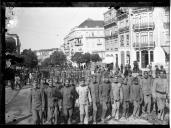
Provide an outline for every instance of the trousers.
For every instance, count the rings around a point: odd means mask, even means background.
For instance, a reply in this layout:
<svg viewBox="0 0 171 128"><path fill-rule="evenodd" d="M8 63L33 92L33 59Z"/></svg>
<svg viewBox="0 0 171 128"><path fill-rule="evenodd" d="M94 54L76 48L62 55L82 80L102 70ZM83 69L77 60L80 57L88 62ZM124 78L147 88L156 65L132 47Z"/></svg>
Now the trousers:
<svg viewBox="0 0 171 128"><path fill-rule="evenodd" d="M37 110L33 109L32 111L32 115L33 123L37 125L43 124L42 123L42 110Z"/></svg>

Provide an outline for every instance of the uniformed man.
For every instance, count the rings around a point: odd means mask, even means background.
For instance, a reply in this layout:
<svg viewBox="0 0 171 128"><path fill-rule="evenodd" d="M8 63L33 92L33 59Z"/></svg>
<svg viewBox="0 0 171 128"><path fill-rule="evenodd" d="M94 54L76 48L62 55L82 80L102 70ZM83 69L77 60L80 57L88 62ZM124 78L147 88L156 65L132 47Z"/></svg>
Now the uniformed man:
<svg viewBox="0 0 171 128"><path fill-rule="evenodd" d="M57 124L58 120L58 113L62 107L60 103L59 105L59 102L62 98L62 96L58 88L53 85L53 79L49 79L48 81L49 87L47 89L48 105L48 121L50 121L50 124Z"/></svg>
<svg viewBox="0 0 171 128"><path fill-rule="evenodd" d="M125 78L123 82L122 87L121 86L122 93L121 93L123 97L121 102L123 107L123 118L124 116L127 120L128 119L129 113L130 98L130 87L133 85L130 86L128 83L128 78Z"/></svg>
<svg viewBox="0 0 171 128"><path fill-rule="evenodd" d="M150 112L151 107L151 103L152 93L152 85L151 78L148 77L148 72L146 71L144 71L144 77L141 82L140 84L142 89L143 96L143 100L144 102L142 110L144 115L148 114L147 115L147 118L149 114L150 116L151 110ZM146 109L147 107L147 111Z"/></svg>
<svg viewBox="0 0 171 128"><path fill-rule="evenodd" d="M105 119L107 111L109 111L110 105L110 99L112 95L111 94L111 84L109 80L109 75L108 74L104 74L103 81L100 85L100 92L99 90L100 98L100 102L102 106L102 116L101 117L102 123L105 123L106 122Z"/></svg>
<svg viewBox="0 0 171 128"><path fill-rule="evenodd" d="M137 118L139 118L140 110L140 104L142 103L143 97L142 90L141 89L140 82L136 76L133 80L133 85L131 87L131 94L130 92L131 96L131 99L133 103L134 108L133 111L133 115L134 119Z"/></svg>
<svg viewBox="0 0 171 128"><path fill-rule="evenodd" d="M38 89L38 82L35 78L33 82L33 87L30 92L29 97L29 109L31 114L32 112L32 116L33 122L34 124L38 125L42 124L42 111L44 111L45 106L45 102L44 95L43 95L41 90L40 89L39 87Z"/></svg>
<svg viewBox="0 0 171 128"><path fill-rule="evenodd" d="M89 116L89 108L88 110L90 103L91 105L91 99L90 90L88 86L85 82L85 78L83 76L80 80L80 84L78 88L77 89L78 94L79 96L78 101L80 112L80 124L88 124ZM85 119L84 117L85 114Z"/></svg>
<svg viewBox="0 0 171 128"><path fill-rule="evenodd" d="M66 123L71 124L72 122L73 106L73 104L75 100L76 95L78 95L77 93L72 86L70 86L69 82L71 82L67 79L66 78L65 85L61 90L62 95L62 99L63 110L64 118L64 123L68 124Z"/></svg>
<svg viewBox="0 0 171 128"><path fill-rule="evenodd" d="M159 120L163 120L164 118L164 114L165 116L164 110L166 103L166 97L168 96L169 92L169 85L167 79L165 79L165 73L162 69L160 72L160 75L158 79L157 77L154 81L153 86L153 97L156 98L158 109L158 118Z"/></svg>
<svg viewBox="0 0 171 128"><path fill-rule="evenodd" d="M121 87L121 83L119 83L117 75L116 77L115 75L112 81L112 92L111 96L112 106L112 117L114 120L118 120L119 118L119 110L120 104L123 99L123 97Z"/></svg>
<svg viewBox="0 0 171 128"><path fill-rule="evenodd" d="M96 118L97 120L97 112L100 104L99 91L99 82L97 80L97 75L96 74L92 76L93 78L93 79L90 84L89 86L91 95L92 102L93 108L93 124L96 124L97 123Z"/></svg>
<svg viewBox="0 0 171 128"><path fill-rule="evenodd" d="M45 123L48 119L48 103L47 99L48 101L47 93L47 89L49 84L47 82L43 81L42 84L41 89L42 93L44 96L45 102L44 107L44 111L42 111L42 122Z"/></svg>

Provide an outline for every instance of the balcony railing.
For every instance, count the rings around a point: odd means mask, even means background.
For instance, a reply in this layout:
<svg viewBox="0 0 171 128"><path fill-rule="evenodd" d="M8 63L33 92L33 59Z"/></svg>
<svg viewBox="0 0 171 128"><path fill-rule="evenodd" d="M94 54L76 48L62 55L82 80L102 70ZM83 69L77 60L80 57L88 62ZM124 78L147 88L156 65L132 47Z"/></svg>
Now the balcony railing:
<svg viewBox="0 0 171 128"><path fill-rule="evenodd" d="M76 43L75 46L83 46L83 44L81 43Z"/></svg>
<svg viewBox="0 0 171 128"><path fill-rule="evenodd" d="M133 26L134 31L138 31L150 29L150 30L154 30L155 26L154 22L149 22L149 23L135 24Z"/></svg>
<svg viewBox="0 0 171 128"><path fill-rule="evenodd" d="M119 31L120 34L126 32L130 31L129 30L129 26L127 26L120 28Z"/></svg>
<svg viewBox="0 0 171 128"><path fill-rule="evenodd" d="M155 42L153 42L155 41L151 42L147 43L149 42L143 43L137 43L139 42L133 43L133 47L136 48L151 48L155 47Z"/></svg>
<svg viewBox="0 0 171 128"><path fill-rule="evenodd" d="M107 25L115 22L116 23L117 22L116 18L111 18L113 19L110 19L106 21L105 20L104 26L106 26Z"/></svg>

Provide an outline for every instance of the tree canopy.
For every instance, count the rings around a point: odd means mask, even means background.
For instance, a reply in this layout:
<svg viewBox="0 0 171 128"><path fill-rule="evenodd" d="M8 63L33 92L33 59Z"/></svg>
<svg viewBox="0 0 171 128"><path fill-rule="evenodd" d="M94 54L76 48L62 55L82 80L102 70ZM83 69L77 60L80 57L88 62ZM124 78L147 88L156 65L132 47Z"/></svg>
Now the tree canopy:
<svg viewBox="0 0 171 128"><path fill-rule="evenodd" d="M43 66L50 66L48 65L56 66L54 65L59 66L60 66L60 67L65 65L66 61L67 61L66 56L62 51L56 51L51 55L49 55L51 56L47 58L40 64Z"/></svg>
<svg viewBox="0 0 171 128"><path fill-rule="evenodd" d="M82 63L86 63L87 65L90 61L94 62L97 62L102 60L98 54L94 54L86 53L85 54L78 52L76 52L71 58L72 61L75 62L80 65Z"/></svg>
<svg viewBox="0 0 171 128"><path fill-rule="evenodd" d="M23 56L24 60L24 65L29 68L33 68L37 66L38 62L38 60L36 54L30 49L24 49L22 53L20 54Z"/></svg>

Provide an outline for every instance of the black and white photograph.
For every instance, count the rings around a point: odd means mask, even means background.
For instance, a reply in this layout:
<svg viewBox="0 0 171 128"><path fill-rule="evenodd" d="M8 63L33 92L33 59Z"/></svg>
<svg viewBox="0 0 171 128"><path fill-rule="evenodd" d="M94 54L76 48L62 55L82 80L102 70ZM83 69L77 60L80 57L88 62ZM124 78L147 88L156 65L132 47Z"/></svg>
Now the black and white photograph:
<svg viewBox="0 0 171 128"><path fill-rule="evenodd" d="M169 125L170 116L170 80L170 6L166 7L155 7L151 6L147 7L125 7L116 7L5 7L5 26L6 30L5 35L5 74L5 124L16 125L44 125L71 124L85 125L94 124L92 125L105 124L120 125L124 124L145 125Z"/></svg>

